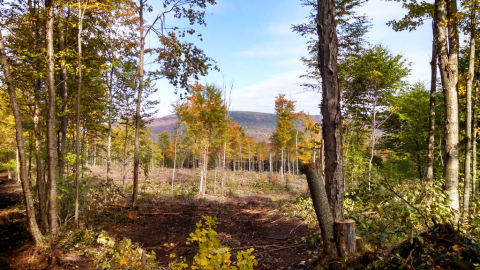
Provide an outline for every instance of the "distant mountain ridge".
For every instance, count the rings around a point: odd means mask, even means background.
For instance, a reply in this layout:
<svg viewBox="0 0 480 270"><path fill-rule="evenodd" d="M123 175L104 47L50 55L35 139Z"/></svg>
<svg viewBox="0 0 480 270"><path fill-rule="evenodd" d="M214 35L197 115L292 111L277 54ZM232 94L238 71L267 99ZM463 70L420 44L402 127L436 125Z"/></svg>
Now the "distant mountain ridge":
<svg viewBox="0 0 480 270"><path fill-rule="evenodd" d="M257 141L268 141L270 136L274 132L276 125L276 114L244 111L230 111L230 117L235 121L244 129L246 136L252 137ZM178 119L176 115L170 115L159 118L154 118L149 126L152 130L154 134L158 134L166 130L171 134L173 133L173 128ZM312 115L312 119L315 121L320 122L322 118L321 115Z"/></svg>

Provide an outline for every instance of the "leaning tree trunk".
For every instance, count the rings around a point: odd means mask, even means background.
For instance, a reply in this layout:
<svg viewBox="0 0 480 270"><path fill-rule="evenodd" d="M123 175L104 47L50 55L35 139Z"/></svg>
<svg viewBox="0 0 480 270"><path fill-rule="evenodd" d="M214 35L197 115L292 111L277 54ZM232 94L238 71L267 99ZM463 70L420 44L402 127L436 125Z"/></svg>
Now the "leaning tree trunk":
<svg viewBox="0 0 480 270"><path fill-rule="evenodd" d="M445 107L445 167L444 172L445 184L444 188L447 193L447 197L450 202L450 207L457 211L460 209L458 184L459 180L459 151L458 147L459 141L459 122L458 99L457 87L458 81L458 66L459 44L457 5L456 0L435 0L435 25L437 33L437 39L435 40L438 56L443 89L444 89Z"/></svg>
<svg viewBox="0 0 480 270"><path fill-rule="evenodd" d="M47 71L46 75L47 79L46 87L47 93L47 143L48 167L48 195L50 207L49 215L50 219L49 221L51 238L52 244L56 243L58 235L58 223L57 218L58 214L57 205L57 149L55 129L56 116L55 115L55 107L56 101L55 86L54 51L53 47L54 39L53 33L54 21L54 5L52 0L46 1L47 13L46 30L46 53L47 57L46 61Z"/></svg>
<svg viewBox="0 0 480 270"><path fill-rule="evenodd" d="M475 25L473 22L471 26L470 37L470 44L469 63L467 76L466 81L466 137L465 160L465 171L464 193L463 210L464 214L468 215L469 209L470 198L471 166L471 159L472 137L472 89L474 77L475 51L475 40L476 36ZM471 17L472 21L474 21L476 2L473 5Z"/></svg>
<svg viewBox="0 0 480 270"><path fill-rule="evenodd" d="M315 211L321 230L322 240L324 249L324 257L338 257L338 253L334 233L334 219L327 196L327 192L324 185L322 180L317 173L318 169L314 163L310 163L305 165L306 176L312 199L312 201Z"/></svg>
<svg viewBox="0 0 480 270"><path fill-rule="evenodd" d="M431 80L430 97L429 106L430 110L429 115L429 126L428 145L427 164L427 168L426 181L430 183L433 182L434 176L434 154L435 132L435 117L436 95L437 71L437 56L435 44L436 35L435 26L434 22L432 22L433 26L432 56L431 63Z"/></svg>
<svg viewBox="0 0 480 270"><path fill-rule="evenodd" d="M27 176L26 157L23 135L23 130L21 116L14 85L10 72L10 67L7 61L6 51L1 30L0 32L0 63L2 67L5 81L10 98L10 103L15 121L16 135L17 149L19 154L20 166L20 179L22 187L26 209L26 212L28 224L28 228L36 245L39 246L43 244L43 236L37 224L35 216L34 201L31 193Z"/></svg>
<svg viewBox="0 0 480 270"><path fill-rule="evenodd" d="M135 209L137 205L138 187L139 161L139 147L140 125L141 118L140 113L140 109L142 96L143 86L144 62L144 29L143 14L144 0L140 0L139 10L140 24L140 42L139 65L139 83L137 100L136 105L135 130L134 160L134 178L133 187L132 204L132 208Z"/></svg>

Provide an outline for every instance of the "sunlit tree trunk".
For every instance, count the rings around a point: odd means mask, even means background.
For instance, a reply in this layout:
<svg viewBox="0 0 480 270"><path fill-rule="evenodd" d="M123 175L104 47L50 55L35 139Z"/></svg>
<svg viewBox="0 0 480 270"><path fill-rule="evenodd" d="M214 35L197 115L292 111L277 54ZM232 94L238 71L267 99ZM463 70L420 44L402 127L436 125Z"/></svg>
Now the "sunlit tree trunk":
<svg viewBox="0 0 480 270"><path fill-rule="evenodd" d="M111 177L110 178L111 172L111 152L112 136L113 106L113 82L114 68L113 63L110 72L109 85L108 83L109 92L109 96L108 117L108 125L107 146L106 161L107 165L107 179L108 181Z"/></svg>
<svg viewBox="0 0 480 270"><path fill-rule="evenodd" d="M27 176L26 156L23 135L23 130L21 116L14 85L10 72L10 67L7 61L6 51L1 30L0 33L0 63L3 70L5 82L7 85L7 90L9 94L11 107L15 120L16 136L17 148L19 155L20 171L20 175L19 175L22 187L26 209L26 212L29 231L36 245L39 246L43 244L43 236L36 221L35 214L34 203Z"/></svg>
<svg viewBox="0 0 480 270"><path fill-rule="evenodd" d="M54 79L55 75L54 64L54 51L53 47L54 39L53 33L54 23L54 5L52 0L50 0L45 2L47 10L47 18L45 31L46 33L46 51L47 81L46 85L47 95L47 144L48 166L48 195L50 207L49 212L50 219L49 222L52 243L56 243L58 235L58 224L57 217L58 213L57 206L57 149L55 129L56 116L55 111L56 98L55 89L55 83Z"/></svg>
<svg viewBox="0 0 480 270"><path fill-rule="evenodd" d="M447 197L450 201L450 207L457 211L460 209L458 184L459 180L459 151L458 147L459 141L459 127L458 94L457 90L458 78L458 65L459 41L457 7L457 2L453 0L435 0L435 25L437 33L437 39L435 40L438 56L443 89L444 89L445 109L445 157L444 155L445 165L444 173L445 183L444 188L447 193Z"/></svg>
<svg viewBox="0 0 480 270"><path fill-rule="evenodd" d="M372 124L371 143L371 153L368 166L368 188L370 191L371 187L371 180L372 162L374 157L375 151L375 147L376 139L375 141L376 123L376 103L377 101L376 94L374 94L374 100L372 114Z"/></svg>
<svg viewBox="0 0 480 270"><path fill-rule="evenodd" d="M428 145L427 164L427 168L426 181L432 183L434 176L434 155L435 133L435 117L436 95L437 73L437 56L435 44L436 35L435 26L434 22L432 22L433 30L432 54L431 65L431 77L430 100L429 126Z"/></svg>
<svg viewBox="0 0 480 270"><path fill-rule="evenodd" d="M67 77L66 58L64 54L61 57L60 82L60 96L61 100L60 113L60 126L58 140L58 157L59 155L58 163L59 176L62 180L64 177L64 169L65 159L64 155L66 139L67 127L68 122L67 113ZM60 52L64 52L65 48L65 41L63 17L63 9L58 7L58 27L59 37L58 44Z"/></svg>
<svg viewBox="0 0 480 270"><path fill-rule="evenodd" d="M469 210L470 196L471 186L470 188L471 176L471 159L472 137L472 89L474 77L475 51L475 40L476 38L475 23L472 23L470 33L470 47L468 72L466 76L466 133L465 162L464 173L465 171L464 193L463 210L464 214L468 214ZM476 5L476 1L475 1L472 8L471 15L471 20L475 22L476 11L475 13Z"/></svg>
<svg viewBox="0 0 480 270"><path fill-rule="evenodd" d="M133 184L132 207L134 210L137 206L138 186L139 160L139 147L140 125L141 117L140 113L143 87L144 65L144 20L143 16L144 0L139 0L140 34L140 41L139 64L139 70L138 72L139 76L139 80L138 93L136 105L135 130L134 160L134 179Z"/></svg>
<svg viewBox="0 0 480 270"><path fill-rule="evenodd" d="M473 104L473 112L472 137L472 198L475 198L477 189L476 188L477 183L476 179L477 175L477 121L478 121L477 117L478 95L479 80L477 74L477 81L476 81L474 97Z"/></svg>
<svg viewBox="0 0 480 270"><path fill-rule="evenodd" d="M177 139L175 135L174 140L174 156L173 165L172 180L171 185L172 197L174 194L174 185L175 175L176 167L177 145Z"/></svg>
<svg viewBox="0 0 480 270"><path fill-rule="evenodd" d="M81 114L80 107L81 98L82 80L82 41L83 19L85 8L82 12L81 4L81 0L78 0L78 14L79 12L78 25L77 47L78 53L78 81L77 96L76 119L76 164L75 187L75 225L78 229L79 223L79 195L80 173L80 112Z"/></svg>
<svg viewBox="0 0 480 270"><path fill-rule="evenodd" d="M126 172L127 162L127 155L128 137L128 126L129 120L127 117L125 124L125 132L124 143L123 162L123 170L122 185L122 189L123 193L125 193L126 181L126 176L127 170Z"/></svg>
<svg viewBox="0 0 480 270"><path fill-rule="evenodd" d="M343 219L344 215L343 207L344 201L344 183L343 160L342 129L342 120L340 102L341 101L338 80L337 58L338 52L338 41L336 32L335 15L335 0L318 0L318 13L317 28L319 39L319 58L318 62L319 70L322 76L322 99L321 108L323 119L322 128L325 152L325 181L326 191L334 219Z"/></svg>

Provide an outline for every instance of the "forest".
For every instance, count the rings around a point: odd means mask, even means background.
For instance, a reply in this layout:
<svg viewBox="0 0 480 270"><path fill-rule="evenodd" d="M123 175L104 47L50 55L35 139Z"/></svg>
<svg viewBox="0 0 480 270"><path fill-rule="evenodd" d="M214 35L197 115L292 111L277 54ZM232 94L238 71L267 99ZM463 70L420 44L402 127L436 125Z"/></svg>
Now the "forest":
<svg viewBox="0 0 480 270"><path fill-rule="evenodd" d="M274 115L255 114L263 126L246 120L249 112L236 112L237 122L231 115L233 83L201 81L204 76L222 69L201 47L202 29L207 28L209 9L218 4L216 0L62 0L1 0L0 8L0 269L473 269L480 269L480 203L477 167L478 112L480 67L477 57L477 0L401 1L392 7L407 12L403 18L387 22L391 31L415 31L424 24L431 24L430 78L414 82L407 79L411 72L410 60L382 44L371 44L367 35L372 27L370 15L357 12L366 0L301 0L297 3L310 13L301 23L290 22L292 32L305 38L308 52L301 60L304 65L304 90L322 93L318 103L321 118L308 112L293 98L281 93L275 96ZM161 79L171 85L179 98L171 104L174 115L160 120L155 116L160 102L154 97ZM156 125L163 121L174 128L157 133Z"/></svg>

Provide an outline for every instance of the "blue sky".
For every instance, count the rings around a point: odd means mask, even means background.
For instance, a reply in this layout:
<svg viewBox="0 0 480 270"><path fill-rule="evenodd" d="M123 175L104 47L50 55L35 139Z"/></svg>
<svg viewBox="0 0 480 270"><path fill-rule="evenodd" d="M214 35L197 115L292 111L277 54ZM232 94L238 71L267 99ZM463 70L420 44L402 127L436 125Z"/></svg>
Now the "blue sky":
<svg viewBox="0 0 480 270"><path fill-rule="evenodd" d="M234 79L230 110L250 111L274 113L274 99L279 94L284 94L288 97L297 101L296 106L297 111L303 110L315 114L320 114L318 106L321 100L321 94L313 92L307 92L298 85L305 81L298 77L306 71L299 58L307 55L306 39L291 32L291 25L305 21L309 12L308 8L300 6L300 0L217 0L218 4L207 8L205 19L208 27L195 27L203 36L203 41L193 40L206 54L217 62L220 72L213 71L207 76L201 79L201 83L215 83L222 87L224 75L228 89ZM357 12L369 15L372 19L373 27L368 35L368 41L372 44L382 44L388 46L393 54L403 54L411 64L412 73L408 79L412 81L424 80L428 82L430 76L429 65L431 50L431 22L427 20L426 25L414 32L397 33L384 24L389 20L402 18L405 13L399 2L389 1L370 0ZM171 104L179 97L173 94L174 90L166 81L161 81L156 84L159 90L152 98L160 100L157 116L161 117L170 114L172 110ZM155 45L152 36L146 43ZM166 22L179 25L175 20L171 19ZM147 65L146 70L156 68Z"/></svg>

